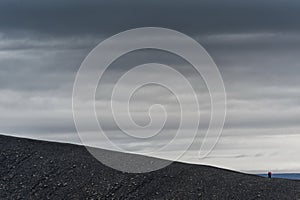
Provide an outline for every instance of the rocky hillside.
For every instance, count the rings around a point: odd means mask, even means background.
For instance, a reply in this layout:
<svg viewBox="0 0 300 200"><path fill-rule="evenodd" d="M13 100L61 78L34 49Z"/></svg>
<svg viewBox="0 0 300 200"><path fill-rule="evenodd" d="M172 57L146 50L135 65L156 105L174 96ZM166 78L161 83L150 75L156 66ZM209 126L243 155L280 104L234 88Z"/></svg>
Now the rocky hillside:
<svg viewBox="0 0 300 200"><path fill-rule="evenodd" d="M0 136L0 199L223 199L240 199L244 200L249 199L300 199L300 181L296 181L280 179L270 179L207 166L186 164L182 163L174 163L165 168L154 172L142 174L132 174L120 172L107 167L99 162L90 155L84 147L75 145L31 140L4 136ZM99 152L108 153L109 151L99 150Z"/></svg>

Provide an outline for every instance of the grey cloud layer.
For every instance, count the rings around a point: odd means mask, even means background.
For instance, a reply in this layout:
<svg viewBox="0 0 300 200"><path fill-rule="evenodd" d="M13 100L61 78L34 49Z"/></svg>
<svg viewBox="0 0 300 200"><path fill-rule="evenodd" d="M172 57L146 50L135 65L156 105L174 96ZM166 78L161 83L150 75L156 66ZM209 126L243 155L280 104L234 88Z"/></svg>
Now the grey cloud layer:
<svg viewBox="0 0 300 200"><path fill-rule="evenodd" d="M260 170L275 165L281 170L300 170L300 163L278 165L278 160L284 157L286 162L296 159L299 151L295 142L300 138L299 132L300 106L299 98L300 84L299 73L300 31L300 1L240 1L236 0L226 1L153 1L149 2L135 1L81 1L77 0L67 1L18 1L6 0L0 2L0 132L38 138L63 141L80 142L76 134L72 118L71 103L72 86L76 72L85 56L96 44L112 34L131 28L143 26L160 26L174 29L192 36L206 48L217 64L223 76L228 96L228 115L223 136L211 158L202 162L243 170ZM113 64L97 93L97 102L99 113L109 103L105 97L109 94L114 82L123 72L135 65L155 60L173 66L187 76L197 90L201 105L202 119L200 129L201 135L206 130L210 115L209 97L204 83L188 64L172 55L157 51L156 52L144 51L126 55ZM139 150L152 148L165 142L166 138L178 125L178 112L175 101L168 101L173 98L161 88L148 88L146 95L137 95L135 99L135 117L142 125L149 121L145 107L154 102L166 103L171 114L171 120L167 125L166 135L150 142L140 143L121 137L115 124L111 122L109 114L104 114L105 127L120 145L130 144L130 148ZM198 163L196 151L200 148L197 142L182 160ZM120 101L120 107L125 106ZM200 136L196 141L202 141ZM182 146L178 143L178 150ZM182 137L181 142L186 142Z"/></svg>

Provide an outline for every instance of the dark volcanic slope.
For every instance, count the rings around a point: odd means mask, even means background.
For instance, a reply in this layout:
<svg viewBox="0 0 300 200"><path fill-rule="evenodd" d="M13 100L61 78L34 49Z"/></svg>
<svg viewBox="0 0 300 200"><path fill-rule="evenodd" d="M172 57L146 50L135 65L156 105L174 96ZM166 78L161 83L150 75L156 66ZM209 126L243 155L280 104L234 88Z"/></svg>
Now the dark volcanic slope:
<svg viewBox="0 0 300 200"><path fill-rule="evenodd" d="M54 143L0 136L0 146L1 150L0 161L0 199L103 199L242 199L300 199L300 182L280 179L270 179L220 169L206 166L175 163L161 170L144 174L133 174L123 173L109 168L103 165L91 156L84 147L74 145Z"/></svg>

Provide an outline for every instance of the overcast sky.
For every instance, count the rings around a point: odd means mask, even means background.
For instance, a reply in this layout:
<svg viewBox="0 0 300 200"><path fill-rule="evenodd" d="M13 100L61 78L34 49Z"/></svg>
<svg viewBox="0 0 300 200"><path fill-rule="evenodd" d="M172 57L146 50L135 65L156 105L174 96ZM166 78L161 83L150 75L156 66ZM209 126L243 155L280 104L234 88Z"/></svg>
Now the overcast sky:
<svg viewBox="0 0 300 200"><path fill-rule="evenodd" d="M199 143L195 143L181 159L183 161L209 164L238 170L255 172L268 170L288 172L295 171L300 172L300 77L300 2L295 0L249 1L232 0L226 1L182 1L174 0L170 1L110 0L52 0L36 1L2 0L0 4L0 133L40 139L80 143L73 120L72 111L72 89L76 73L85 57L98 43L115 34L133 28L152 26L169 28L185 33L203 45L218 66L223 78L227 94L227 116L222 136L214 151L205 160L198 160ZM107 101L104 94L112 88L112 83L130 67L150 61L155 61L167 64L182 72L193 84L199 97L202 117L199 130L206 131L210 114L210 100L203 80L194 73L189 64L173 55L165 52L145 50L132 53L121 58L112 64L97 92L97 110L102 113L104 129L110 133L115 142L133 149L143 150L158 145L163 145L164 135L149 142L127 140L119 135L119 130L105 111ZM161 87L151 86L144 88L144 92L138 93L134 96L135 101L133 117L136 116L137 123L144 124L148 121L147 108L154 103L160 103L167 106L173 114L166 125L165 135L172 134L178 125L178 108L171 94ZM138 76L157 76L150 71L146 74L138 74ZM178 144L178 150L185 141L184 136ZM166 159L173 152L166 152Z"/></svg>

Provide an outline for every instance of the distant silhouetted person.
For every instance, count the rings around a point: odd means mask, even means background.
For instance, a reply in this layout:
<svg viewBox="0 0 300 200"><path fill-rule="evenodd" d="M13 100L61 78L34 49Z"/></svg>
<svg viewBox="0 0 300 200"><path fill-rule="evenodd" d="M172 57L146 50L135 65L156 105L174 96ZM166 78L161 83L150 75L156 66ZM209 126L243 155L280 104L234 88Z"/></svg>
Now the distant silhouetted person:
<svg viewBox="0 0 300 200"><path fill-rule="evenodd" d="M268 174L268 178L272 178L272 172L269 171Z"/></svg>

